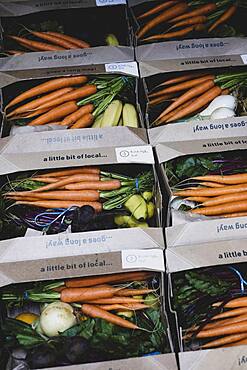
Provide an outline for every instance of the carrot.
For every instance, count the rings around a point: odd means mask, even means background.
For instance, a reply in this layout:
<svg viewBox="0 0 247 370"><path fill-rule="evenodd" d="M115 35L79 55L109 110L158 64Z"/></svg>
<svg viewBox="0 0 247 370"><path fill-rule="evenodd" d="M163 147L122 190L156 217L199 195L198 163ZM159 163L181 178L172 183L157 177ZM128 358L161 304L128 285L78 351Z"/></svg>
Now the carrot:
<svg viewBox="0 0 247 370"><path fill-rule="evenodd" d="M98 287L74 288L67 288L67 287L61 291L60 301L70 303L91 301L106 298L111 298L120 288L115 288L109 285L106 285Z"/></svg>
<svg viewBox="0 0 247 370"><path fill-rule="evenodd" d="M171 117L171 118L167 120L167 123L181 119L197 111L204 106L209 103L215 98L221 94L221 88L217 86L215 86L205 92L196 99L192 104ZM199 87L201 90L201 92L208 82L208 86L211 82L213 85L213 81L208 81L203 84L197 88L199 92ZM178 103L179 98L178 100L174 103Z"/></svg>
<svg viewBox="0 0 247 370"><path fill-rule="evenodd" d="M94 299L90 299L86 300L90 302L87 303L97 304L95 305L104 304L127 304L139 302L140 303L144 301L143 299L138 299L127 297L118 297L114 296L115 297L104 298ZM77 289L75 288L70 288L73 289ZM83 288L81 289L85 289L87 288Z"/></svg>
<svg viewBox="0 0 247 370"><path fill-rule="evenodd" d="M120 188L121 186L121 182L118 180L111 180L107 181L101 181L85 182L81 182L69 184L65 186L65 189L72 190L99 190L103 191L110 190L115 190Z"/></svg>
<svg viewBox="0 0 247 370"><path fill-rule="evenodd" d="M178 77L172 78L156 86L156 87L163 86L171 85L186 81L199 77L202 77L206 74L201 72L199 73L187 73L184 75Z"/></svg>
<svg viewBox="0 0 247 370"><path fill-rule="evenodd" d="M199 332L196 336L196 338L206 338L219 336L223 335L234 334L246 333L247 336L247 321L244 321L240 323L236 323L221 327L217 328L213 328L208 330L203 330Z"/></svg>
<svg viewBox="0 0 247 370"><path fill-rule="evenodd" d="M229 325L227 324L235 323L247 320L247 312L246 314L238 315L240 316L235 316L232 318L217 321L213 321L213 322L208 324L203 327L203 329L206 329L218 326Z"/></svg>
<svg viewBox="0 0 247 370"><path fill-rule="evenodd" d="M247 216L247 212L238 212L236 213L222 214L221 217L228 218L243 217Z"/></svg>
<svg viewBox="0 0 247 370"><path fill-rule="evenodd" d="M59 200L74 201L97 201L100 199L100 195L98 191L96 190L86 190L74 191L62 190L59 190L55 191L43 192L39 193L37 192L31 194L32 197L40 199L44 199ZM26 191L22 192L14 192L15 195L25 197L30 195L29 191ZM11 194L12 193L7 193L7 195Z"/></svg>
<svg viewBox="0 0 247 370"><path fill-rule="evenodd" d="M188 6L186 2L179 2L179 3L165 11L160 14L148 22L138 31L137 36L138 39L142 38L145 34L158 25L171 19L179 15L184 13L188 8Z"/></svg>
<svg viewBox="0 0 247 370"><path fill-rule="evenodd" d="M22 119L26 119L35 117L44 113L48 112L49 109L45 108L46 109L38 109L32 112L33 113L29 113L21 114L16 116L12 116L9 118L7 118L9 122L10 121L15 120L20 118Z"/></svg>
<svg viewBox="0 0 247 370"><path fill-rule="evenodd" d="M54 177L43 177L39 176L41 177L32 177L33 182L34 181L37 181L45 183L54 183L58 181L58 178Z"/></svg>
<svg viewBox="0 0 247 370"><path fill-rule="evenodd" d="M221 95L228 95L230 92L231 91L227 88L223 90L222 91Z"/></svg>
<svg viewBox="0 0 247 370"><path fill-rule="evenodd" d="M86 105L81 107L75 112L64 118L61 124L62 125L66 126L70 126L80 119L81 117L87 113L91 113L92 112L94 108L93 104L88 104Z"/></svg>
<svg viewBox="0 0 247 370"><path fill-rule="evenodd" d="M74 89L71 87L67 87L55 91L47 95L41 97L23 105L17 108L11 112L12 113L7 114L7 118L11 117L15 114L25 113L31 111L36 108L50 100L58 97L72 91ZM37 114L37 110L35 113Z"/></svg>
<svg viewBox="0 0 247 370"><path fill-rule="evenodd" d="M18 196L14 195L14 192L13 195L10 196L10 195L5 198L15 200L19 201L22 201L23 199L23 197L22 196ZM38 200L36 198L32 197L25 197L25 201L30 201L30 202Z"/></svg>
<svg viewBox="0 0 247 370"><path fill-rule="evenodd" d="M40 116L28 123L29 126L37 126L47 124L51 122L55 121L66 116L71 113L76 111L78 108L75 101L70 101L65 103L64 103L52 109Z"/></svg>
<svg viewBox="0 0 247 370"><path fill-rule="evenodd" d="M17 55L21 55L25 53L25 52L18 50L10 49L12 50L5 50L5 53L16 56Z"/></svg>
<svg viewBox="0 0 247 370"><path fill-rule="evenodd" d="M195 180L210 181L215 182L223 184L232 185L238 184L247 183L247 173L240 173L242 174L226 175L215 175L201 176L193 177L191 178Z"/></svg>
<svg viewBox="0 0 247 370"><path fill-rule="evenodd" d="M246 345L247 343L247 338L240 341L236 342L234 342L234 343L223 346L224 347L229 347L233 346Z"/></svg>
<svg viewBox="0 0 247 370"><path fill-rule="evenodd" d="M195 26L191 26L187 27L178 31L163 33L165 34L159 34L147 37L147 38L142 39L142 41L149 42L159 40L164 40L173 38L177 38L185 36L194 30Z"/></svg>
<svg viewBox="0 0 247 370"><path fill-rule="evenodd" d="M102 204L98 202L80 201L69 201L63 200L65 201L57 200L41 200L37 201L18 201L14 204L21 205L27 205L32 206L49 209L58 208L69 208L73 206L82 207L87 205L90 206L95 209L96 212L101 212L102 210Z"/></svg>
<svg viewBox="0 0 247 370"><path fill-rule="evenodd" d="M240 193L246 191L247 191L247 184L240 184L238 185L233 185L225 186L221 188L196 188L193 190L183 190L176 192L173 193L173 195L180 196L202 196L213 197L228 194L236 193Z"/></svg>
<svg viewBox="0 0 247 370"><path fill-rule="evenodd" d="M211 319L212 320L223 319L236 316L243 315L247 314L247 307L240 307L240 308L229 310L213 316Z"/></svg>
<svg viewBox="0 0 247 370"><path fill-rule="evenodd" d="M45 32L40 32L29 30L28 30L31 34L37 37L48 41L52 44L58 45L64 48L65 49L74 49L78 48L76 45L59 37L57 37L53 35L48 34Z"/></svg>
<svg viewBox="0 0 247 370"><path fill-rule="evenodd" d="M231 300L224 305L224 308L234 308L247 307L247 296L243 296L245 297L236 298Z"/></svg>
<svg viewBox="0 0 247 370"><path fill-rule="evenodd" d="M179 2L180 1L171 0L173 1L167 1L161 4L156 6L149 10L144 13L143 13L137 17L138 20L141 19L145 18L151 15L155 14L172 6Z"/></svg>
<svg viewBox="0 0 247 370"><path fill-rule="evenodd" d="M166 123L167 120L175 114L179 112L183 109L191 105L195 100L195 98L192 99L181 105L177 108L167 114L160 116L155 120L155 125L158 126L162 124L162 123ZM159 118L160 117L162 118Z"/></svg>
<svg viewBox="0 0 247 370"><path fill-rule="evenodd" d="M154 98L150 100L149 101L149 105L156 105L162 103L166 101L168 101L173 100L171 99L177 95L173 94L165 94L163 95L162 95L156 98Z"/></svg>
<svg viewBox="0 0 247 370"><path fill-rule="evenodd" d="M140 303L134 303L130 304L124 304L126 305L118 304L112 304L100 305L99 307L107 311L117 310L126 311L131 311L142 310L148 308L150 308L150 306Z"/></svg>
<svg viewBox="0 0 247 370"><path fill-rule="evenodd" d="M211 74L209 74L202 77L197 78L177 84L173 86L169 87L167 87L157 92L150 94L149 97L156 97L165 94L183 91L196 86L205 81L210 80L214 80L215 76Z"/></svg>
<svg viewBox="0 0 247 370"><path fill-rule="evenodd" d="M97 88L96 85L92 84L87 84L68 93L47 102L39 106L39 109L48 108L61 104L68 101L75 100L91 95L97 92Z"/></svg>
<svg viewBox="0 0 247 370"><path fill-rule="evenodd" d="M221 188L225 186L222 184L212 182L208 181L206 182L202 182L198 185L202 186L216 188Z"/></svg>
<svg viewBox="0 0 247 370"><path fill-rule="evenodd" d="M66 35L61 33L56 32L52 32L48 31L50 32L46 32L46 34L58 37L65 40L70 42L74 44L79 48L88 48L91 46L86 42L84 41L71 36Z"/></svg>
<svg viewBox="0 0 247 370"><path fill-rule="evenodd" d="M53 79L38 85L26 91L19 95L8 104L5 109L6 109L21 102L25 100L39 95L66 87L73 86L87 82L87 77L85 76L76 76L74 77L65 77Z"/></svg>
<svg viewBox="0 0 247 370"><path fill-rule="evenodd" d="M31 40L21 37L11 35L7 35L7 37L15 41L28 48L34 48L37 50L35 51L54 51L65 50L63 47L59 46L52 45L45 43ZM30 49L32 50L34 49Z"/></svg>
<svg viewBox="0 0 247 370"><path fill-rule="evenodd" d="M123 297L131 296L135 296L147 294L155 291L153 290L155 289L146 289L142 288L144 289L123 289L118 292L117 295Z"/></svg>
<svg viewBox="0 0 247 370"><path fill-rule="evenodd" d="M82 174L77 174L69 176L67 178L60 180L55 183L52 183L44 186L37 189L31 190L30 193L40 192L43 191L47 191L57 189L60 187L67 185L71 183L87 181L99 181L100 179L99 175L95 174L94 174L80 173Z"/></svg>
<svg viewBox="0 0 247 370"><path fill-rule="evenodd" d="M207 200L209 198L205 197L187 197L189 198L185 198L188 200L198 202L203 202Z"/></svg>
<svg viewBox="0 0 247 370"><path fill-rule="evenodd" d="M214 22L208 30L209 34L211 32L220 25L226 22L233 16L237 9L237 5L232 5Z"/></svg>
<svg viewBox="0 0 247 370"><path fill-rule="evenodd" d="M230 213L245 211L247 211L247 201L244 202L240 201L234 201L236 202L231 202L215 206L205 207L200 208L189 211L195 214L200 214L208 216L213 216ZM236 198L234 199L238 199L238 195L234 197Z"/></svg>
<svg viewBox="0 0 247 370"><path fill-rule="evenodd" d="M130 329L139 329L138 326L129 321L123 319L118 316L104 310L99 307L89 304L83 304L81 307L82 312L86 315L93 318L99 318L118 326Z"/></svg>
<svg viewBox="0 0 247 370"><path fill-rule="evenodd" d="M147 279L148 279L154 275L152 272L140 271L136 271L138 272L117 273L109 275L103 275L91 277L75 278L77 279L67 280L65 283L66 287L87 287L108 283L116 283L132 281L143 281Z"/></svg>
<svg viewBox="0 0 247 370"><path fill-rule="evenodd" d="M211 80L207 80L202 83L196 86L191 88L182 95L174 102L170 105L160 114L159 118L167 114L172 111L176 108L180 106L182 104L198 96L200 96L214 86L214 82ZM192 103L190 106L191 107Z"/></svg>
<svg viewBox="0 0 247 370"><path fill-rule="evenodd" d="M243 201L247 200L247 192L242 192L238 194L237 195L233 194L224 195L212 198L202 203L202 206L207 207L209 207L223 204L227 203L231 203L237 200L240 201L244 200Z"/></svg>
<svg viewBox="0 0 247 370"><path fill-rule="evenodd" d="M198 15L193 17L187 18L176 23L169 28L169 30L176 28L192 25L197 24L205 23L207 21L207 17L203 15Z"/></svg>
<svg viewBox="0 0 247 370"><path fill-rule="evenodd" d="M169 23L176 23L182 20L193 17L203 15L205 15L214 11L218 8L217 7L215 3L209 3L205 5L203 5L201 6L192 11L188 12L178 16L177 17L170 20L169 19Z"/></svg>
<svg viewBox="0 0 247 370"><path fill-rule="evenodd" d="M71 126L70 125L69 129L74 129L90 127L93 123L94 122L94 118L93 114L89 113L84 115Z"/></svg>
<svg viewBox="0 0 247 370"><path fill-rule="evenodd" d="M244 334L236 334L225 336L225 337L214 340L203 345L200 347L205 349L207 348L218 347L223 345L237 342L243 339L247 339L247 333L242 333Z"/></svg>
<svg viewBox="0 0 247 370"><path fill-rule="evenodd" d="M46 176L53 177L61 177L73 175L78 174L93 174L100 175L100 170L98 167L90 166L86 166L84 167L83 167L68 169L57 171L47 172L49 173L40 174L39 177L48 177ZM81 181L83 181L82 179Z"/></svg>

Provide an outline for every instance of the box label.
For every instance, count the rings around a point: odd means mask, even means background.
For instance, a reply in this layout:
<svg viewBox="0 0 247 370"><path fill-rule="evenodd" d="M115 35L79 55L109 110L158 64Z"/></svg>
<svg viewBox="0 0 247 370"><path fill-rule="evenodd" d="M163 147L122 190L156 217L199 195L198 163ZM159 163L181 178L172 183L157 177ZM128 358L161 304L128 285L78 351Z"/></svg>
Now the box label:
<svg viewBox="0 0 247 370"><path fill-rule="evenodd" d="M164 259L163 252L164 251L156 249L142 250L137 250L132 249L134 250L125 250L121 252L122 258L122 268L124 269L137 268L146 268L161 271L165 271Z"/></svg>
<svg viewBox="0 0 247 370"><path fill-rule="evenodd" d="M117 161L120 163L141 163L154 164L154 158L152 148L151 146L134 146L132 147L123 147L117 148L115 149Z"/></svg>
<svg viewBox="0 0 247 370"><path fill-rule="evenodd" d="M138 77L139 76L138 67L136 62L127 62L122 63L118 62L120 63L111 63L105 64L105 71L108 72L115 73L119 72Z"/></svg>

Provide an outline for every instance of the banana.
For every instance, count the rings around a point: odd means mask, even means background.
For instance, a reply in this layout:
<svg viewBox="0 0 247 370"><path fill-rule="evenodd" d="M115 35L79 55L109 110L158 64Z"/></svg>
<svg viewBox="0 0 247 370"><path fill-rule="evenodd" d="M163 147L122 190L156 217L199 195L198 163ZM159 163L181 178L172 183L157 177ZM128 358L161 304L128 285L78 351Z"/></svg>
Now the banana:
<svg viewBox="0 0 247 370"><path fill-rule="evenodd" d="M137 128L138 126L138 117L136 109L134 105L129 103L125 103L127 104L124 104L123 111L122 116L123 114L123 126L125 126Z"/></svg>
<svg viewBox="0 0 247 370"><path fill-rule="evenodd" d="M118 125L119 120L122 112L122 108L123 106L121 101L119 100L113 100L106 109L103 115L102 121L101 123L101 127L110 127Z"/></svg>

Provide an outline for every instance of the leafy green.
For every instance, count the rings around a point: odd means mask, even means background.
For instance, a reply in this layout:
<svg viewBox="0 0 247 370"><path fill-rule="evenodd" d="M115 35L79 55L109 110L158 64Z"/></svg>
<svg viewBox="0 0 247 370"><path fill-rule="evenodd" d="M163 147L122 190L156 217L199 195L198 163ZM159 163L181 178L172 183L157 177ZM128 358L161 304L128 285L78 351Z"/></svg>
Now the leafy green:
<svg viewBox="0 0 247 370"><path fill-rule="evenodd" d="M47 340L39 334L33 329L31 325L25 323L18 320L7 318L7 320L6 318L1 326L1 336L6 338L6 342L10 344L16 341L21 345L26 347L30 347L35 346L35 345L44 343Z"/></svg>
<svg viewBox="0 0 247 370"><path fill-rule="evenodd" d="M227 293L232 288L232 284L209 274L205 274L195 271L190 271L177 274L173 277L174 294L173 305L174 309L179 313L179 316L184 328L188 327L200 319L204 318L207 313L213 297L219 297Z"/></svg>
<svg viewBox="0 0 247 370"><path fill-rule="evenodd" d="M113 359L127 357L141 356L155 351L162 352L165 350L168 352L169 348L166 338L166 329L159 310L151 308L141 313L140 312L133 318L133 322L137 323L137 325L146 330L137 330L135 331L119 327L101 319L94 319L90 318L71 328L65 331L61 336L71 336L78 335L88 340L91 347L98 350L102 353L110 355L109 358Z"/></svg>

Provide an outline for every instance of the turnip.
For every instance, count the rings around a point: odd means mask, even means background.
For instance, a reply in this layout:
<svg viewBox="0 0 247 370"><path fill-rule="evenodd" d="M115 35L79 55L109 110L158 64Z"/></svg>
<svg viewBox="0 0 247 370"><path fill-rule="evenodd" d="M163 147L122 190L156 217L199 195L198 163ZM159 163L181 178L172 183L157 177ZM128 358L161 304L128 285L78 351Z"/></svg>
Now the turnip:
<svg viewBox="0 0 247 370"><path fill-rule="evenodd" d="M228 108L234 111L236 108L237 104L237 100L234 96L230 95L221 95L217 97L208 105L208 106L206 109L201 112L200 111L200 116L210 116L216 109L221 108Z"/></svg>
<svg viewBox="0 0 247 370"><path fill-rule="evenodd" d="M45 307L41 314L40 319L40 326L44 334L49 337L58 336L62 332L70 328L76 324L76 318L73 312L73 308L69 304L61 302L53 302Z"/></svg>

